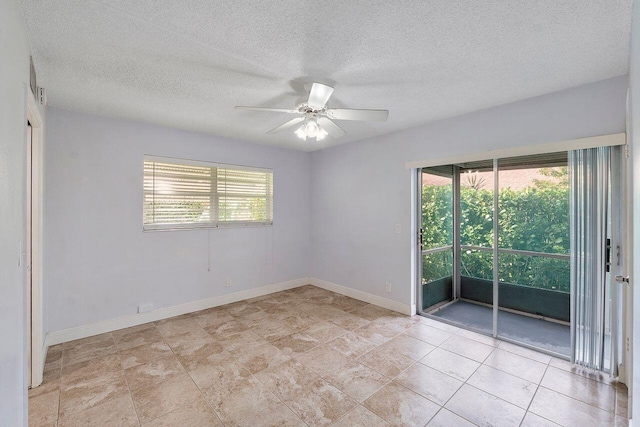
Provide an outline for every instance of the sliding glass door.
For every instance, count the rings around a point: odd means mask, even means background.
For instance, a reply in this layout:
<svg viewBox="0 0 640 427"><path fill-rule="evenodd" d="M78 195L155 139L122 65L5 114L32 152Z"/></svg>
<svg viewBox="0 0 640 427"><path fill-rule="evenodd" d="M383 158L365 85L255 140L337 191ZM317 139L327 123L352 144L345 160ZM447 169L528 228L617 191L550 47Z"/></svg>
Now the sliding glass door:
<svg viewBox="0 0 640 427"><path fill-rule="evenodd" d="M420 176L421 194L421 249L422 275L419 293L421 313L452 324L568 357L570 351L569 244L569 209L567 153L551 155L483 161L422 169Z"/></svg>
<svg viewBox="0 0 640 427"><path fill-rule="evenodd" d="M556 154L503 159L498 160L498 235L497 256L500 318L497 327L497 337L506 338L563 355L569 355L571 343L569 326L570 318L570 265L569 184L566 152Z"/></svg>

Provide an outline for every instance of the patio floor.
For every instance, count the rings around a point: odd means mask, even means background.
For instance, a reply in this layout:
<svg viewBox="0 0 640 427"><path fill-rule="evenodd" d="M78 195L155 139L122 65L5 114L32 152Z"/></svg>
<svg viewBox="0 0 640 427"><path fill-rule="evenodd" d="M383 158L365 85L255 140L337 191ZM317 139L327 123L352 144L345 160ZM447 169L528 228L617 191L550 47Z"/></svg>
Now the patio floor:
<svg viewBox="0 0 640 427"><path fill-rule="evenodd" d="M567 356L570 356L570 330L569 326L504 311L499 311L498 320L498 333L499 337L507 338L525 344ZM433 315L468 327L488 333L492 333L492 308L485 306L464 301L458 301L432 314Z"/></svg>

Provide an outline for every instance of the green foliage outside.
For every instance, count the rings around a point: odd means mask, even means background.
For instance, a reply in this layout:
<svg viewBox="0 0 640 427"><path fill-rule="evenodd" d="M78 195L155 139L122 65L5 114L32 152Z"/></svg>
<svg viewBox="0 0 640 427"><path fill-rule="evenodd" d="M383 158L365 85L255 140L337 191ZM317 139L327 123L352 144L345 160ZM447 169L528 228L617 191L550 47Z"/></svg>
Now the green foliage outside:
<svg viewBox="0 0 640 427"><path fill-rule="evenodd" d="M569 192L567 167L542 169L541 173L546 179L535 180L532 186L517 190L502 188L499 194L499 248L558 254L569 254ZM530 256L502 253L499 257L499 281L508 283L569 292L570 271L568 260L537 256ZM481 178L468 176L461 184L461 244L491 248L493 244L493 190L485 188ZM423 224L423 240L425 249L452 245L452 186L424 185L422 194ZM491 251L463 250L461 254L461 275L491 280L493 276L493 257ZM451 251L423 256L423 277L425 282L452 275Z"/></svg>
<svg viewBox="0 0 640 427"><path fill-rule="evenodd" d="M174 223L189 223L206 222L210 221L208 202L173 200L165 200L153 202L149 200L145 201L144 218L144 224L161 223L169 222ZM218 218L219 222L230 221L267 221L266 198L255 198L243 200L235 200L231 202L227 202L223 199L218 202Z"/></svg>
<svg viewBox="0 0 640 427"><path fill-rule="evenodd" d="M219 221L267 221L266 198L254 198L251 199L227 201L221 200L219 203Z"/></svg>
<svg viewBox="0 0 640 427"><path fill-rule="evenodd" d="M144 217L144 224L162 223L169 222L176 223L174 222L191 223L201 221L203 216L208 209L208 203L196 201L164 200L153 203L151 197L150 200L145 200ZM179 216L175 214L179 212Z"/></svg>

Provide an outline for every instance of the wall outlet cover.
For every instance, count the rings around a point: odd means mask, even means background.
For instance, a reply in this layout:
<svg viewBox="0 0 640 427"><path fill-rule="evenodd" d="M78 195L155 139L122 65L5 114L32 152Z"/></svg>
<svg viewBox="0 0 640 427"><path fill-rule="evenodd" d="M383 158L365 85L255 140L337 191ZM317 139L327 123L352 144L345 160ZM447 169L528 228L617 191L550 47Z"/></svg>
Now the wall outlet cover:
<svg viewBox="0 0 640 427"><path fill-rule="evenodd" d="M149 312L153 310L153 303L148 303L144 304L140 304L138 307L138 313L144 313Z"/></svg>

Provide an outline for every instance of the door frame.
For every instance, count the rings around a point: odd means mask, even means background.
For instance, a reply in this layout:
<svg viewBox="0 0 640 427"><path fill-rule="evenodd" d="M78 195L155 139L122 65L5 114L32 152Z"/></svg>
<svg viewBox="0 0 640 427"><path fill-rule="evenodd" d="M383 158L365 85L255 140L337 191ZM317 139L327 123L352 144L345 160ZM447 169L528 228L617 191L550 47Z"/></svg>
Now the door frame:
<svg viewBox="0 0 640 427"><path fill-rule="evenodd" d="M421 179L421 168L415 168L411 170L411 180L410 184L412 197L411 198L411 281L413 289L411 293L411 315L420 315L422 300L422 289L421 285L422 275L422 270L421 239L420 232L422 224L422 211L421 207L422 203L421 190L422 192Z"/></svg>
<svg viewBox="0 0 640 427"><path fill-rule="evenodd" d="M44 123L35 98L29 87L26 87L26 119L24 123L25 131L25 157L30 151L30 158L25 158L25 183L27 178L26 174L31 168L31 190L25 188L25 212L27 208L27 197L31 196L31 237L29 242L25 237L26 245L30 245L31 265L28 259L26 267L31 269L31 307L27 307L27 315L31 317L31 335L30 339L31 359L31 381L28 387L36 387L42 383L44 367L43 327L42 278L42 237L43 177L43 161ZM27 147L27 122L31 124L31 146ZM27 285L27 277L25 273L25 292ZM30 225L25 223L25 235L26 229ZM30 161L30 166L26 163Z"/></svg>

